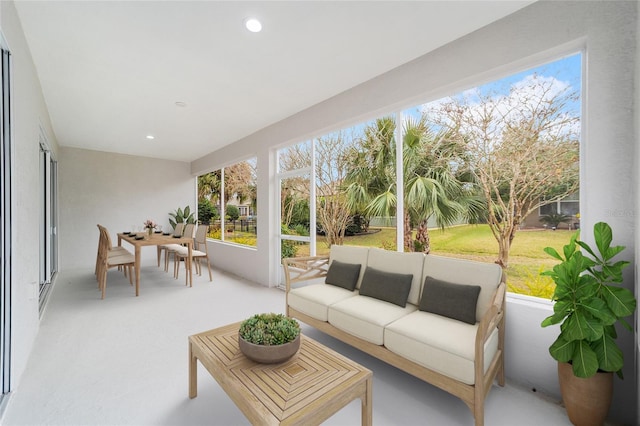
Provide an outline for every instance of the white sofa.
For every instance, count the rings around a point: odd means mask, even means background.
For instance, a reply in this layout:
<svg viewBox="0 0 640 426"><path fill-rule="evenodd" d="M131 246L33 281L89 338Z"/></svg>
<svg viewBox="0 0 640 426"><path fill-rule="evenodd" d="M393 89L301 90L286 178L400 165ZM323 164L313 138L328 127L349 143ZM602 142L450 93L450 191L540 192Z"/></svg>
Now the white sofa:
<svg viewBox="0 0 640 426"><path fill-rule="evenodd" d="M462 399L472 411L476 425L484 425L484 401L496 377L499 385L504 386L504 338L505 286L502 270L498 265L417 253L402 253L373 248L349 246L333 246L328 257L289 258L283 260L286 282L287 314L436 386Z"/></svg>

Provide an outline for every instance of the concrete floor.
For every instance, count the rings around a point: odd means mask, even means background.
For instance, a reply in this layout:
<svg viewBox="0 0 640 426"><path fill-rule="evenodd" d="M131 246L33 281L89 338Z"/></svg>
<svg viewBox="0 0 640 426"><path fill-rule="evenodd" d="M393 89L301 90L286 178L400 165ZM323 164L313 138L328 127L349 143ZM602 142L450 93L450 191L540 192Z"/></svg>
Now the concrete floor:
<svg viewBox="0 0 640 426"><path fill-rule="evenodd" d="M184 287L184 280L177 281L156 267L151 266L142 268L141 296L136 298L127 280L115 270L109 272L106 299L102 301L91 270L61 271L52 293L25 373L17 389L11 396L1 424L6 426L23 425L241 425L249 424L242 414L205 370L199 365L198 397L192 400L187 397L188 374L187 336L245 318L257 312L284 312L285 293L275 288L267 288L215 270L213 283L205 276L197 277L192 288ZM473 425L473 417L464 402L303 324L304 333L374 371L373 400L373 425ZM570 425L563 408L555 401L551 401L508 382L505 388L494 386L486 402L485 425ZM327 421L325 425L355 425L360 423L360 401L354 401Z"/></svg>

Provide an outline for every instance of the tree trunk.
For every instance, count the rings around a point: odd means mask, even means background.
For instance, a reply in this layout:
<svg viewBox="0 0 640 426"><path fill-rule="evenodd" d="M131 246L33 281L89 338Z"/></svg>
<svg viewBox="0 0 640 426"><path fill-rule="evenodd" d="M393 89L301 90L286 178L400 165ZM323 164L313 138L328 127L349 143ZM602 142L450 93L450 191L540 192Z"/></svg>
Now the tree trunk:
<svg viewBox="0 0 640 426"><path fill-rule="evenodd" d="M422 248L422 252L426 254L430 254L430 239L428 231L427 222L426 220L422 220L419 225L417 229L416 236L416 240Z"/></svg>
<svg viewBox="0 0 640 426"><path fill-rule="evenodd" d="M513 231L512 227L508 227L501 230L499 234L500 238L498 241L499 251L498 258L496 262L498 264L504 269L508 268L509 260L510 247L514 237L515 232Z"/></svg>
<svg viewBox="0 0 640 426"><path fill-rule="evenodd" d="M413 252L414 248L412 234L412 230L411 226L409 213L405 209L404 216L404 252Z"/></svg>

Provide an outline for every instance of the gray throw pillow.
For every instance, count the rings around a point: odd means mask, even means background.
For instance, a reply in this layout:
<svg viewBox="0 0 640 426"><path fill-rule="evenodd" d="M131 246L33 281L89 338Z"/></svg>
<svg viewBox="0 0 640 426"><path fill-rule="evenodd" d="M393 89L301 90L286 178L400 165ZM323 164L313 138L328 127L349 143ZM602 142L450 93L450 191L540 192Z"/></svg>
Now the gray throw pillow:
<svg viewBox="0 0 640 426"><path fill-rule="evenodd" d="M351 291L355 289L360 272L361 266L360 264L355 264L345 263L334 260L330 265L325 278L325 283L328 284L344 288Z"/></svg>
<svg viewBox="0 0 640 426"><path fill-rule="evenodd" d="M413 274L401 274L382 271L369 267L365 271L359 292L360 295L367 296L392 303L405 308L411 287L413 278Z"/></svg>
<svg viewBox="0 0 640 426"><path fill-rule="evenodd" d="M476 311L477 301L481 288L478 286L455 284L433 278L434 277L426 277L422 296L419 305L419 310L433 313L464 322L470 324L476 324Z"/></svg>

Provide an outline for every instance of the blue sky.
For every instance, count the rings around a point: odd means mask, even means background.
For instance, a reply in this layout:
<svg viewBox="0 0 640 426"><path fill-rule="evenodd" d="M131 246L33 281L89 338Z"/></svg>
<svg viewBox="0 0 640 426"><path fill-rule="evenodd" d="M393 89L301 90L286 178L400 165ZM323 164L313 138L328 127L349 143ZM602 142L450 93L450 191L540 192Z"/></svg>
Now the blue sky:
<svg viewBox="0 0 640 426"><path fill-rule="evenodd" d="M579 53L530 69L521 72L479 87L481 90L485 90L503 85L508 86L522 80L528 75L535 73L550 77L554 77L559 80L567 82L576 89L580 89L581 83L581 61L582 55Z"/></svg>
<svg viewBox="0 0 640 426"><path fill-rule="evenodd" d="M582 64L582 53L576 53L551 62L513 74L495 81L476 87L470 90L478 89L481 94L493 93L505 95L508 93L511 86L525 80L527 76L534 74L556 79L569 85L575 90L581 90ZM329 136L335 133L346 132L346 134L361 134L365 126L374 122L376 120L371 120L337 132L333 132L324 136ZM403 114L408 115L418 116L427 104L422 105L416 105L403 111ZM568 107L579 114L580 111L580 102L579 100L574 104ZM463 94L462 93L451 93L449 97L455 97ZM435 103L440 102L437 99Z"/></svg>

